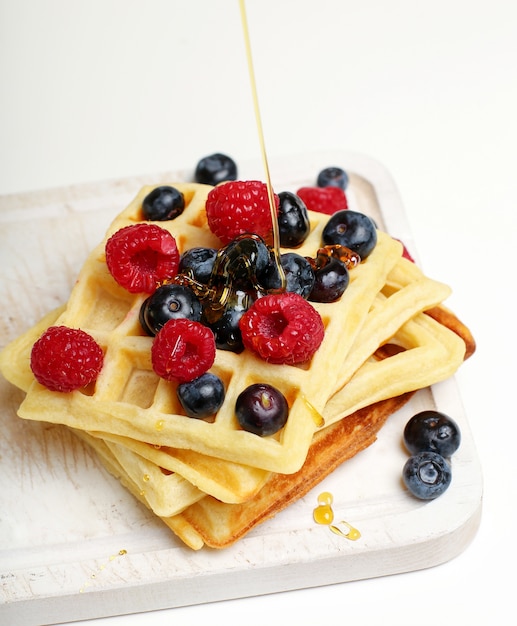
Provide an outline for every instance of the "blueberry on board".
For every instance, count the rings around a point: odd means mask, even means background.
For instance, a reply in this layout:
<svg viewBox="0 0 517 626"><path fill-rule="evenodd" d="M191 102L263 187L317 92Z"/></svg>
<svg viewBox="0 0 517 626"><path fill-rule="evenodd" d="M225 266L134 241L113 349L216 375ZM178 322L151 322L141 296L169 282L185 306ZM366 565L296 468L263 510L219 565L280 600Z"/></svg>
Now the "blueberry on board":
<svg viewBox="0 0 517 626"><path fill-rule="evenodd" d="M434 452L426 451L422 451L410 457L404 465L402 473L403 482L411 493L416 497L423 500L432 500L444 493L450 485L452 477L451 469L449 463L440 455Z"/></svg>
<svg viewBox="0 0 517 626"><path fill-rule="evenodd" d="M170 186L159 186L152 191L143 199L142 210L145 219L152 221L164 221L174 219L183 212L185 206L184 195L177 189Z"/></svg>
<svg viewBox="0 0 517 626"><path fill-rule="evenodd" d="M213 373L208 372L191 381L179 384L177 388L177 396L187 416L198 419L205 419L214 415L220 408L224 402L225 394L224 384L220 378Z"/></svg>
<svg viewBox="0 0 517 626"><path fill-rule="evenodd" d="M331 186L340 188L346 190L349 180L347 173L342 168L335 166L329 166L320 171L317 177L317 186L322 187L326 187Z"/></svg>
<svg viewBox="0 0 517 626"><path fill-rule="evenodd" d="M377 242L377 233L375 225L371 218L361 213L351 210L346 209L337 212L331 217L325 226L322 235L323 243L326 245L338 244L346 247L357 253L363 261L372 252Z"/></svg>
<svg viewBox="0 0 517 626"><path fill-rule="evenodd" d="M434 410L425 410L414 415L406 424L403 434L404 443L411 454L426 450L438 453L442 456L447 458L454 454L460 445L461 437L460 429L455 421L445 414Z"/></svg>
<svg viewBox="0 0 517 626"><path fill-rule="evenodd" d="M234 160L226 154L219 153L215 153L202 158L197 164L194 175L195 182L214 186L222 182L236 180L238 171L237 166Z"/></svg>

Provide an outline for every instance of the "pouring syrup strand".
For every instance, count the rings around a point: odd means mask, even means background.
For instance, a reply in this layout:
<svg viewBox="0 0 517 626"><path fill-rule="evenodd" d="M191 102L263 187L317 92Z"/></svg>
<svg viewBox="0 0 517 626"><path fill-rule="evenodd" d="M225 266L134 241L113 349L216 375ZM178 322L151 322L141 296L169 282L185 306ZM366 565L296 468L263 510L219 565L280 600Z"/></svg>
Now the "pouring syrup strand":
<svg viewBox="0 0 517 626"><path fill-rule="evenodd" d="M280 262L280 252L279 237L277 215L266 150L258 98L254 68L251 47L245 3L245 0L239 0L241 17L248 67L251 88L259 141L266 181L268 196L273 228L273 251L282 286L276 291L281 292L285 291L286 281L285 274Z"/></svg>

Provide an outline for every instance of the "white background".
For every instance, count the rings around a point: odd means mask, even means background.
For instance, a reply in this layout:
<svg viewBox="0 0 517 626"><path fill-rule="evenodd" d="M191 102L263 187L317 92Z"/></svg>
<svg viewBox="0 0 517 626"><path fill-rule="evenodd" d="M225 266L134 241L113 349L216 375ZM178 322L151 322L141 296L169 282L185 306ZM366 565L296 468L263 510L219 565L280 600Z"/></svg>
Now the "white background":
<svg viewBox="0 0 517 626"><path fill-rule="evenodd" d="M455 289L449 305L471 328L478 342L477 353L456 376L483 466L485 496L481 528L471 546L452 562L426 571L304 591L95 621L95 626L219 623L232 624L296 622L400 625L474 623L508 624L513 610L513 568L517 554L515 538L515 345L513 300L516 284L515 247L517 183L517 4L511 0L391 0L274 0L248 0L247 7L266 145L271 156L335 149L366 154L382 163L397 182L425 271ZM4 194L194 166L200 156L222 150L241 160L260 157L237 0L0 0L0 193Z"/></svg>

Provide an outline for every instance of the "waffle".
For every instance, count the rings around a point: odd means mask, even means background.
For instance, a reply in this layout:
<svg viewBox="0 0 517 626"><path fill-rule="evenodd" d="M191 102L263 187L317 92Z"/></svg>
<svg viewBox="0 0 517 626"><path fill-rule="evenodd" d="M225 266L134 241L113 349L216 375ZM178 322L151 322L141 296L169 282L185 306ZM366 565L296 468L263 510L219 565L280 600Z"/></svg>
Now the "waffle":
<svg viewBox="0 0 517 626"><path fill-rule="evenodd" d="M226 398L213 423L191 419L182 414L173 385L158 378L152 370L150 359L151 338L143 335L137 317L144 296L133 296L117 285L109 273L104 260L104 243L100 244L86 261L59 323L81 328L93 336L105 351L105 364L93 389L57 395L34 382L18 412L22 418L58 422L84 431L109 433L149 444L189 450L244 465L253 459L253 465L262 470L286 473L297 471L304 461L316 427L313 408L320 413L337 385L337 377L371 306L380 290L384 287L388 274L401 257L401 244L381 231L373 253L351 272L350 284L339 302L315 305L325 323L325 339L307 367L268 364L247 351L239 355L219 349L212 370L226 382ZM290 404L289 421L277 436L262 438L239 428L233 410L237 395L248 385L266 380L281 390ZM211 234L207 233L204 200L209 188L199 185L178 185L189 203L182 215L173 221L160 223L174 234L181 251L193 245L216 245ZM322 229L328 218L322 214L310 213L311 234L298 253L314 256L320 244ZM128 208L111 224L106 237L125 225L141 220L141 201L151 188L144 188Z"/></svg>
<svg viewBox="0 0 517 626"><path fill-rule="evenodd" d="M392 338L392 345L400 347L389 358L378 360L374 355L363 364L346 384L329 399L323 414L327 425L332 424L359 409L388 398L436 384L452 375L462 363L466 354L466 345L464 340L456 333L424 313L420 313L403 325Z"/></svg>

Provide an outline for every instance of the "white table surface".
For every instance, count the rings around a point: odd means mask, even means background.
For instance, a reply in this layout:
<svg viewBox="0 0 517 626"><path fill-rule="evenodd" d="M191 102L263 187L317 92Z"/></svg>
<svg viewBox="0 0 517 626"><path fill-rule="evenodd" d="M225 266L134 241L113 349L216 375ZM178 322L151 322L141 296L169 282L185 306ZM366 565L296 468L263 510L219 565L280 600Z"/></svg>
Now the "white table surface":
<svg viewBox="0 0 517 626"><path fill-rule="evenodd" d="M402 575L260 597L97 620L87 623L98 626L216 623L235 624L285 621L287 615L300 624L344 622L387 625L481 623L507 624L514 605L513 580L505 571L516 560L515 526L514 443L516 439L513 293L517 266L513 250L516 229L517 167L517 4L509 0L438 0L434 2L365 0L354 3L332 0L248 0L247 7L267 151L274 156L338 149L365 154L381 162L392 175L402 197L424 269L435 278L448 282L455 291L448 303L473 330L479 347L475 355L456 376L484 472L484 499L482 524L472 544L457 558L436 568ZM84 182L192 167L202 155L224 150L239 160L260 157L237 0L148 0L1 0L0 5L0 194L7 194Z"/></svg>

